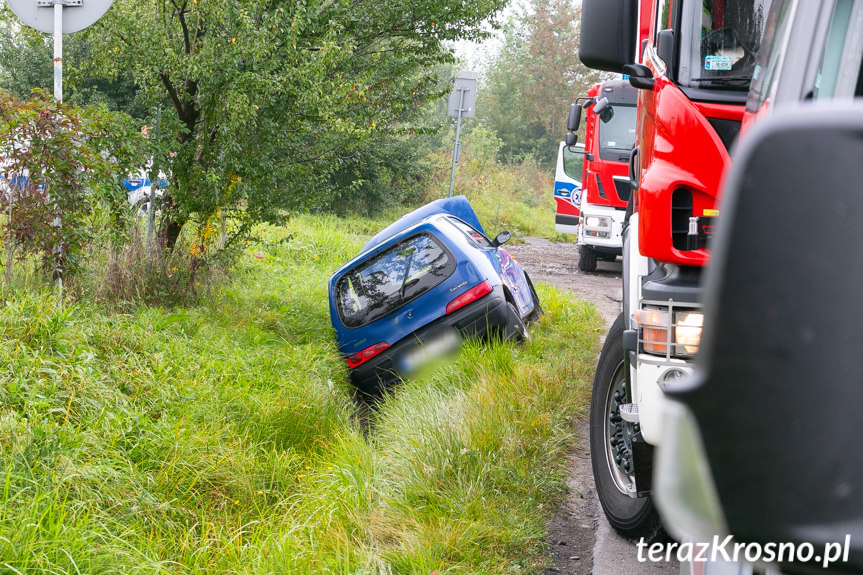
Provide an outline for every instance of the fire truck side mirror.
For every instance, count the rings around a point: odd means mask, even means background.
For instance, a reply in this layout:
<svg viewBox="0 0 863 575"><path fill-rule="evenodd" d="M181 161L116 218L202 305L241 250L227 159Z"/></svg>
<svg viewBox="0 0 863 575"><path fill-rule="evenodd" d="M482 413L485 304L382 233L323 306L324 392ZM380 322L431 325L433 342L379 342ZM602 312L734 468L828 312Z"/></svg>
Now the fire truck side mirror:
<svg viewBox="0 0 863 575"><path fill-rule="evenodd" d="M624 65L635 61L638 35L638 0L582 0L579 58L589 68L621 73Z"/></svg>
<svg viewBox="0 0 863 575"><path fill-rule="evenodd" d="M781 110L755 127L743 137L724 189L711 262L705 278L703 331L694 374L665 392L670 402L655 468L657 500L665 522L674 535L698 542L728 532L741 544L783 542L825 550L828 544L842 545L842 561L833 556L833 570L858 573L863 567L863 458L858 431L863 405L863 360L859 357L860 319L863 315L863 261L856 250L863 242L863 197L857 184L863 149L863 104L829 102Z"/></svg>
<svg viewBox="0 0 863 575"><path fill-rule="evenodd" d="M578 142L578 135L573 132L568 132L565 137L565 145L570 148L575 146Z"/></svg>
<svg viewBox="0 0 863 575"><path fill-rule="evenodd" d="M581 106L577 103L573 103L570 107L568 119L567 124L567 129L572 132L574 132L578 130L580 126L581 116Z"/></svg>
<svg viewBox="0 0 863 575"><path fill-rule="evenodd" d="M605 96L597 101L593 108L593 112L599 115L600 119L603 123L607 123L613 118L614 114L613 108Z"/></svg>
<svg viewBox="0 0 863 575"><path fill-rule="evenodd" d="M624 67L624 73L628 74L630 85L637 89L643 89L652 90L655 82L650 68L642 64L629 64Z"/></svg>

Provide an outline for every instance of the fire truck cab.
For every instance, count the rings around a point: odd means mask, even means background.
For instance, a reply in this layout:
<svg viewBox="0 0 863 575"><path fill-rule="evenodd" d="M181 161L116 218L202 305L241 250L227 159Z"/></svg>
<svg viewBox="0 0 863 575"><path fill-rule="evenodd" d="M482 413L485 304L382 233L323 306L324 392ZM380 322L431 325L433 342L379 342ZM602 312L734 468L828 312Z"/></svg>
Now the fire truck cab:
<svg viewBox="0 0 863 575"><path fill-rule="evenodd" d="M856 331L854 306L860 297L837 290L856 285L852 276L860 271L853 258L835 258L835 247L856 245L859 190L853 188L863 140L863 0L772 0L746 106L739 157L727 180L716 261L710 263L706 285L705 349L699 352L695 374L669 393L656 467L656 495L668 531L681 541L707 541L719 534L733 536L735 544L782 541L796 549L825 551L815 558L785 553L758 557L739 556L717 561L681 561L681 573L697 575L753 575L806 572L861 572L863 549L857 537L863 500L854 485L836 490L837 478L861 478L859 450L820 437L856 437L857 390L845 384L855 379L846 359L857 352L847 330ZM803 332L817 334L816 343L799 334ZM787 413L794 413L796 424L788 426ZM732 398L734 405L722 408L726 397ZM800 234L801 226L818 233ZM831 291L820 295L815 286ZM733 334L730 325L744 328ZM830 328L818 329L819 320Z"/></svg>
<svg viewBox="0 0 863 575"><path fill-rule="evenodd" d="M585 112L585 141L583 147L573 147L574 134L569 135L568 145L561 144L558 159L558 165L564 164L567 156L575 153L583 155L579 224L577 228L579 251L579 269L583 271L595 271L598 260L613 261L622 254L622 231L631 191L629 183L628 162L635 140L637 91L624 80L610 80L592 86L585 96L577 98L570 113L569 131L574 132L580 128L581 112Z"/></svg>
<svg viewBox="0 0 863 575"><path fill-rule="evenodd" d="M598 496L610 524L626 537L654 535L659 522L652 500L653 449L662 440L665 394L679 386L691 372L703 325L701 277L709 258L710 241L718 214L718 202L721 180L731 161L731 151L739 133L769 0L584 0L582 6L580 59L591 68L629 74L630 83L638 92L638 117L635 144L630 157L631 211L623 247L623 311L607 335L597 366L591 408L591 455Z"/></svg>

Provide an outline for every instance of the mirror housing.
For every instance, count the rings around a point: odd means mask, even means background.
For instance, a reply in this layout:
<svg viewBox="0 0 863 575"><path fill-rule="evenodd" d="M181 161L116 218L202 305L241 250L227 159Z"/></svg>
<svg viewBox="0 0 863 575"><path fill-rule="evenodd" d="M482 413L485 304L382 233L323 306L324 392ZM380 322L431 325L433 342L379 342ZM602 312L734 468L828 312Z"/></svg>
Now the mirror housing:
<svg viewBox="0 0 863 575"><path fill-rule="evenodd" d="M568 132L565 136L565 144L567 147L571 147L575 146L578 142L578 135L573 132Z"/></svg>
<svg viewBox="0 0 863 575"><path fill-rule="evenodd" d="M568 119L567 124L567 129L574 132L578 130L580 126L581 114L582 109L577 103L573 103L570 107Z"/></svg>
<svg viewBox="0 0 863 575"><path fill-rule="evenodd" d="M665 519L699 515L691 494L713 490L728 530L738 542L767 544L773 542L807 543L822 551L827 543L849 545L848 561L832 565L841 572L858 572L863 566L863 452L859 444L859 419L863 409L863 360L860 353L860 319L863 315L863 261L856 250L863 244L863 195L858 184L863 151L863 105L833 103L782 110L753 128L742 140L725 187L719 226L714 240L712 260L705 279L704 327L694 375L665 393L693 417L693 425L676 425L672 411L665 432L688 427L691 438L676 443L700 446L687 466L707 468L714 486L696 482L680 486L680 476L698 477L699 473L670 473L665 462L682 455L666 452L675 437L663 436L657 468L657 498ZM670 526L676 534L701 538L710 534L693 532L672 519Z"/></svg>
<svg viewBox="0 0 863 575"><path fill-rule="evenodd" d="M603 97L597 101L593 108L593 112L599 115L602 122L607 123L613 118L614 114L613 108L606 97Z"/></svg>
<svg viewBox="0 0 863 575"><path fill-rule="evenodd" d="M642 64L629 64L624 67L624 73L628 74L630 85L637 89L641 89L652 90L655 82L650 68Z"/></svg>
<svg viewBox="0 0 863 575"><path fill-rule="evenodd" d="M674 30L660 30L657 35L657 55L666 65L669 71L673 70L675 62L674 53Z"/></svg>
<svg viewBox="0 0 863 575"><path fill-rule="evenodd" d="M638 0L582 0L579 58L585 66L594 69L623 73L623 66L636 60L636 46L638 34Z"/></svg>
<svg viewBox="0 0 863 575"><path fill-rule="evenodd" d="M511 238L511 233L507 231L502 231L496 236L492 242L493 247L498 247L508 242Z"/></svg>

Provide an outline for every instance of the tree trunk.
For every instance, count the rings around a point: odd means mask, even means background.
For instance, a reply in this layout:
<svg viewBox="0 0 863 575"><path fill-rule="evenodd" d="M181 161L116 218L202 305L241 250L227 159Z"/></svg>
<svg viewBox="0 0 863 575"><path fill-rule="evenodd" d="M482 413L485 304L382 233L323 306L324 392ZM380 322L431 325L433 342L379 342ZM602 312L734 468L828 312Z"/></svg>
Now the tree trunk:
<svg viewBox="0 0 863 575"><path fill-rule="evenodd" d="M157 235L159 244L163 249L173 253L174 249L183 227L188 218L177 218L177 214L174 210L174 204L172 196L166 193L162 199L162 206L163 214L161 218Z"/></svg>
<svg viewBox="0 0 863 575"><path fill-rule="evenodd" d="M169 252L173 252L174 248L179 237L185 222L179 222L168 216L162 220L159 232L160 242L163 247Z"/></svg>

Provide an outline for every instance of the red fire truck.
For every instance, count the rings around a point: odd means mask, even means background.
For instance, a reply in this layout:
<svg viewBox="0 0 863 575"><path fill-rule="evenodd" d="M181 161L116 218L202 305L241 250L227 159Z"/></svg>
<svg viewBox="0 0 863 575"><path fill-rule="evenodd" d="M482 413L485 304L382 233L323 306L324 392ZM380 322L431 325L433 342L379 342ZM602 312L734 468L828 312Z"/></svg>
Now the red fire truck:
<svg viewBox="0 0 863 575"><path fill-rule="evenodd" d="M586 95L577 99L571 110L577 131L582 109L586 112L584 147L574 147L574 137L560 146L558 157L558 174L566 167L568 154L584 154L578 225L571 233L578 233L579 255L579 269L583 271L595 271L598 260L613 261L622 253L622 231L624 216L630 197L628 161L635 138L637 91L625 80L610 80L592 86Z"/></svg>
<svg viewBox="0 0 863 575"><path fill-rule="evenodd" d="M852 482L860 478L861 454L855 447L859 393L846 383L854 380L854 332L858 331L854 274L862 269L852 256L835 258L836 246L857 246L859 189L854 184L863 145L863 0L772 0L747 102L741 151L726 185L723 209L723 237L708 275L707 330L711 331L694 377L671 394L657 467L657 493L666 526L681 541L707 541L719 533L734 535L734 544L743 547L752 542L783 542L784 552L753 557L746 554L718 557L718 561L681 560L681 573L750 575L807 572L861 572L863 549L851 526L859 523L863 500ZM733 409L715 409L726 398L733 399ZM850 482L839 492L836 477Z"/></svg>
<svg viewBox="0 0 863 575"><path fill-rule="evenodd" d="M707 261L721 179L730 162L730 151L739 132L769 0L626 0L583 0L580 58L589 67L628 74L631 85L638 89L638 122L635 146L630 156L631 212L624 235L623 311L608 333L597 367L591 409L591 453L598 496L609 522L625 536L649 536L657 531L658 518L650 496L654 445L658 445L662 433L664 392L674 390L691 370L692 360L699 347L702 321L700 280Z"/></svg>

